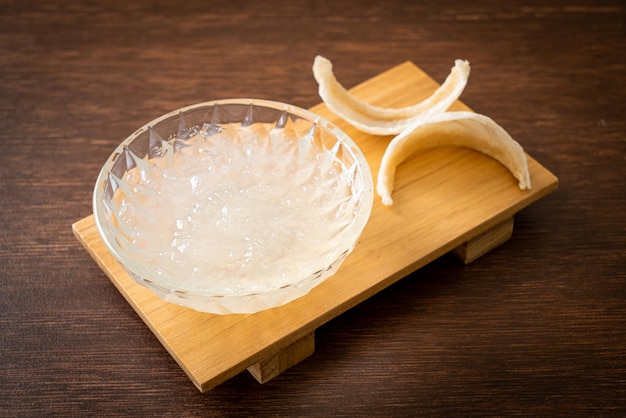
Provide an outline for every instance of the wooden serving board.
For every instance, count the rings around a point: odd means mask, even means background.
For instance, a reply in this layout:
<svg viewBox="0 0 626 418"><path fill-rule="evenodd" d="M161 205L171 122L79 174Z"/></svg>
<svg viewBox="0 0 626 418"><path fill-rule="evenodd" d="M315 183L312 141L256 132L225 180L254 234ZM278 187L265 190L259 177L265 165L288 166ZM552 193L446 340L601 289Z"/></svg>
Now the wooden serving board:
<svg viewBox="0 0 626 418"><path fill-rule="evenodd" d="M499 163L475 151L456 147L441 147L413 156L397 170L393 207L384 207L376 195L371 217L358 243L336 274L303 297L284 306L249 315L217 315L202 313L162 301L148 289L135 283L108 252L98 233L91 215L72 225L75 235L200 391L204 392L247 369L263 384L314 352L314 331L323 324L435 259L453 250L466 264L509 239L513 228L513 216L520 210L555 190L558 179L529 156L529 164L532 186L531 191L521 191L512 175ZM438 84L411 62L405 62L353 88L351 93L374 104L384 106L402 106L418 102L437 88ZM391 137L375 137L361 133L334 116L322 103L310 110L334 122L356 141L365 155L375 178L384 151ZM457 102L452 110L469 110L463 103Z"/></svg>

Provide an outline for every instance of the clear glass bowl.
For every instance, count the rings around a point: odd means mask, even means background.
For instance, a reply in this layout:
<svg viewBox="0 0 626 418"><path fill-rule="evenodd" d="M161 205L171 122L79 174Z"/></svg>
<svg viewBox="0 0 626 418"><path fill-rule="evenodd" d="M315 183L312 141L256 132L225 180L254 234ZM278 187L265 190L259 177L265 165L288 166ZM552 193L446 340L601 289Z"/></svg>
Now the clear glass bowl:
<svg viewBox="0 0 626 418"><path fill-rule="evenodd" d="M354 247L370 215L373 198L373 182L368 164L355 143L332 123L310 112L288 104L252 99L231 99L197 104L171 112L148 123L123 141L104 164L95 186L93 202L96 225L106 246L127 272L139 283L148 287L164 300L205 312L221 314L252 313L284 304L304 295L334 273Z"/></svg>

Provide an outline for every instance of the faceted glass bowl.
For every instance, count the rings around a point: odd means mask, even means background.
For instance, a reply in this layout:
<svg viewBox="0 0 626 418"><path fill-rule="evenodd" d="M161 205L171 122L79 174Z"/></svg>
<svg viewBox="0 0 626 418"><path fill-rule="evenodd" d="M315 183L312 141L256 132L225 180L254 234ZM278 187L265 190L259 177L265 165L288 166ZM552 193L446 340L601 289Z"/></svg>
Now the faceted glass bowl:
<svg viewBox="0 0 626 418"><path fill-rule="evenodd" d="M96 226L107 248L134 280L149 288L164 300L201 311L219 314L252 313L282 305L304 295L333 274L354 247L370 215L373 199L373 182L368 164L358 147L345 133L328 121L308 111L288 104L254 99L231 99L196 104L166 114L145 125L123 141L104 164L96 182L93 201Z"/></svg>

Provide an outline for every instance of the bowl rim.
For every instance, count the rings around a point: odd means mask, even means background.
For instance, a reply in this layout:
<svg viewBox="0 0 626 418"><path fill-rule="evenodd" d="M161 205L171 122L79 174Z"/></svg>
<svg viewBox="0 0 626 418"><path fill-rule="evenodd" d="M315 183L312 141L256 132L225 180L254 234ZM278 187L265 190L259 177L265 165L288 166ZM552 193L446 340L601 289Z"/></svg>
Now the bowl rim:
<svg viewBox="0 0 626 418"><path fill-rule="evenodd" d="M368 221L373 207L374 191L373 178L369 164L362 151L353 139L331 121L309 110L290 104L271 100L250 98L227 98L201 102L179 108L166 113L146 123L127 137L113 150L100 170L93 191L92 202L95 225L101 238L107 249L120 264L123 269L130 273L134 280L140 279L171 293L189 293L193 295L212 298L253 296L271 292L285 287L269 288L265 291L233 292L224 292L220 294L210 291L203 291L195 286L176 285L166 278L156 276L140 268L122 252L119 251L114 238L104 226L106 217L104 210L104 186L108 180L108 174L113 164L124 151L125 147L152 127L165 120L174 117L178 117L185 112L204 107L211 107L216 105L235 104L262 106L287 111L320 126L329 131L346 146L357 163L363 185L361 202L354 219L353 229L355 238L353 243L348 248L344 248L348 253L352 251ZM291 282L287 287L296 286L310 276Z"/></svg>

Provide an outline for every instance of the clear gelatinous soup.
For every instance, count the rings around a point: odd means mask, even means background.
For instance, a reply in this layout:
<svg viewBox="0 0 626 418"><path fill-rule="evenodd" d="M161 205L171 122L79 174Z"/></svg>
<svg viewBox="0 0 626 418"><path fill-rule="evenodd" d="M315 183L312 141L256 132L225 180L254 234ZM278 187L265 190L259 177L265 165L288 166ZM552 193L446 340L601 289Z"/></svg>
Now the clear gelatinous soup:
<svg viewBox="0 0 626 418"><path fill-rule="evenodd" d="M174 279L180 287L200 288L219 293L255 293L288 285L298 278L313 274L333 262L346 248L328 251L338 246L354 217L359 200L355 198L354 173L330 152L318 149L319 145L296 137L289 130L273 130L260 124L247 128L231 123L222 132L205 135L202 131L184 142L176 151L165 157L153 158L127 172L112 200L114 225L123 231L134 258L167 280Z"/></svg>

